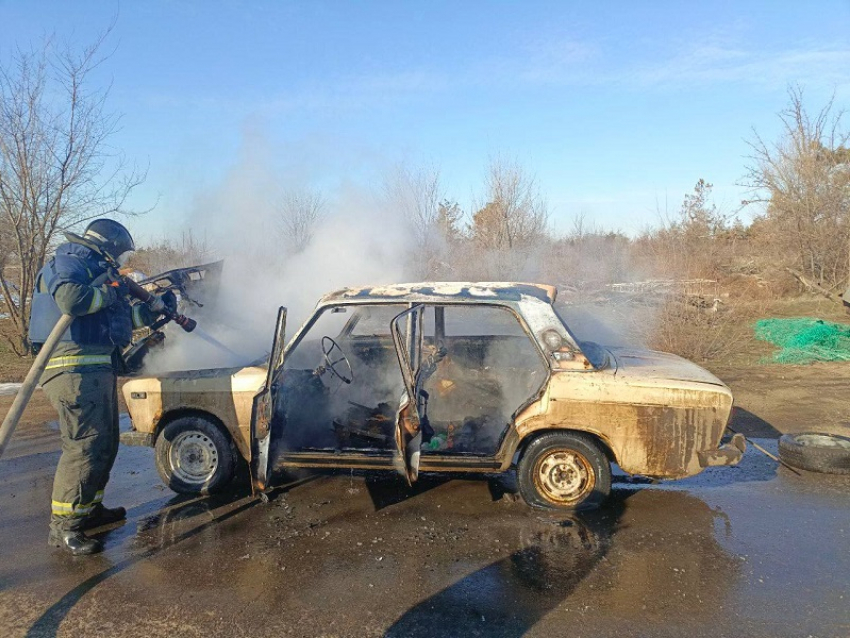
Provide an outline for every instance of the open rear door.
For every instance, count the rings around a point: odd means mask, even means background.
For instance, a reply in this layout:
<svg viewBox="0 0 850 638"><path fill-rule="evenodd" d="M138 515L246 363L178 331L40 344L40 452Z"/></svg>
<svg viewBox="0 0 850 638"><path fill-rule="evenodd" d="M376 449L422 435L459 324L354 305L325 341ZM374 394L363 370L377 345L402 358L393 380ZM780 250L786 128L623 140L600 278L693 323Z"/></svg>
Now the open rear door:
<svg viewBox="0 0 850 638"><path fill-rule="evenodd" d="M397 416L395 435L398 457L398 466L410 485L417 479L418 475L422 434L420 408L424 409L425 397L418 391L417 382L421 365L423 319L425 306L417 305L397 315L392 322L392 333L406 392L400 404Z"/></svg>
<svg viewBox="0 0 850 638"><path fill-rule="evenodd" d="M251 424L251 459L250 466L251 470L252 490L254 494L262 493L269 487L268 482L270 474L270 458L271 426L276 395L279 383L277 378L283 362L283 350L285 343L285 334L287 311L286 307L280 307L269 362L266 380L264 385L253 400Z"/></svg>

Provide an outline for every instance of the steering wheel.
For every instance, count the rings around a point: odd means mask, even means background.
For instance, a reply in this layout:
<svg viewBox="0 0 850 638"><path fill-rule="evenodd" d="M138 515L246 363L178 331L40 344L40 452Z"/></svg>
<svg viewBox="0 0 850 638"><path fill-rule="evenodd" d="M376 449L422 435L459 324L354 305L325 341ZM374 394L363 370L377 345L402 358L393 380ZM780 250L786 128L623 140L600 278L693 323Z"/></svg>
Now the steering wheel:
<svg viewBox="0 0 850 638"><path fill-rule="evenodd" d="M322 351L327 367L326 369L330 370L332 374L346 384L351 384L353 380L353 372L350 362L336 341L332 338L328 336L323 336L322 341ZM347 376L341 373L336 366L344 361L347 371ZM336 350L339 354L339 358L334 360L332 357Z"/></svg>

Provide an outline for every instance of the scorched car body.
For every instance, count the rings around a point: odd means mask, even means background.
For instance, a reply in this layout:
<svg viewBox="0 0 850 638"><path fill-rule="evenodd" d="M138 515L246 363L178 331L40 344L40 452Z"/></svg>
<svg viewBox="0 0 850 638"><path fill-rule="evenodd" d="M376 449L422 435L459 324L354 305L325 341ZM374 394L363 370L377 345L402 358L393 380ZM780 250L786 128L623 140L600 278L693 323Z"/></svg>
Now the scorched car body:
<svg viewBox="0 0 850 638"><path fill-rule="evenodd" d="M228 482L241 458L249 463L255 489L269 488L279 472L297 468L399 470L413 483L420 471L498 473L516 469L520 494L534 506L568 508L601 503L610 489L612 462L628 473L660 478L679 478L697 474L707 466L736 464L745 451L740 435L721 445L733 400L730 389L708 371L678 356L651 351L608 347L577 340L555 311L556 288L544 285L508 283L424 283L345 289L324 296L313 314L284 348L285 310L281 309L268 366L182 372L130 380L123 389L134 427L124 440L156 445L159 471L173 490L201 493L213 491Z"/></svg>

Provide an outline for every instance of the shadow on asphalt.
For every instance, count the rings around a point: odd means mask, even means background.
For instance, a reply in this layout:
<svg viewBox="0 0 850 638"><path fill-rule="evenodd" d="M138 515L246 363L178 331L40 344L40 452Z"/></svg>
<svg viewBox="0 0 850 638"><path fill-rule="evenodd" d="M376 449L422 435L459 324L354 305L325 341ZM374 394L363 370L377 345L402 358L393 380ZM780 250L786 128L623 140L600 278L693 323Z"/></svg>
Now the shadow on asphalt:
<svg viewBox="0 0 850 638"><path fill-rule="evenodd" d="M367 474L365 478L365 485L376 512L420 495L438 487L450 481L451 477L444 475L422 475L411 487L400 476L390 475L383 476L375 474L371 475Z"/></svg>
<svg viewBox="0 0 850 638"><path fill-rule="evenodd" d="M747 437L759 438L778 439L783 434L770 423L757 415L741 407L734 406L731 420L729 424L735 431L740 433Z"/></svg>
<svg viewBox="0 0 850 638"><path fill-rule="evenodd" d="M534 525L529 525L519 543L520 548L506 557L478 570L409 609L385 633L385 638L422 638L444 636L447 627L452 627L452 636L496 636L510 638L522 636L543 617L569 597L575 589L594 569L610 549L612 537L620 524L626 501L635 492L624 490L614 492L610 500L603 509L566 516L543 512Z"/></svg>
<svg viewBox="0 0 850 638"><path fill-rule="evenodd" d="M56 637L61 623L82 597L106 580L139 562L147 559L176 544L198 535L212 525L217 525L255 506L260 500L253 497L242 488L214 496L206 497L177 496L169 500L164 508L154 504L150 504L131 509L128 513L128 518L144 517L151 507L156 507L159 511L139 521L138 532L144 538L144 532L160 531L156 540L138 554L110 565L73 588L43 613L27 631L26 638ZM171 529L170 523L189 522L200 517L206 517L204 521L181 533L162 534L162 530ZM108 562L105 558L96 556L87 559ZM280 490L285 491L291 486L286 486Z"/></svg>
<svg viewBox="0 0 850 638"><path fill-rule="evenodd" d="M447 635L510 638L522 637L557 608L627 618L643 613L662 619L677 615L697 623L709 622L723 606L740 575L741 563L718 543L717 534L732 537L731 522L721 509L712 509L700 499L682 492L667 492L652 489L615 489L605 507L589 512L570 515L540 512L523 525L516 547L509 555L471 573L407 609L384 633L385 638L437 638ZM538 627L538 635L551 635L552 626Z"/></svg>

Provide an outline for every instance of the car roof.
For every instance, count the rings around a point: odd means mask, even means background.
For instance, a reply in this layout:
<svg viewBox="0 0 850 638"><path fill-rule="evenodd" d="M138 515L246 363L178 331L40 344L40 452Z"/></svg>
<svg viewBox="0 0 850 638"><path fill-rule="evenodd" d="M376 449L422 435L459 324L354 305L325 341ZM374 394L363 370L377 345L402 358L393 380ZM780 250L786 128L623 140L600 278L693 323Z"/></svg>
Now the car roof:
<svg viewBox="0 0 850 638"><path fill-rule="evenodd" d="M518 302L526 298L531 298L550 304L554 303L558 290L553 286L544 284L505 282L420 282L346 288L329 293L320 300L319 305L343 302L386 301L404 301L429 303L474 301L481 302Z"/></svg>

